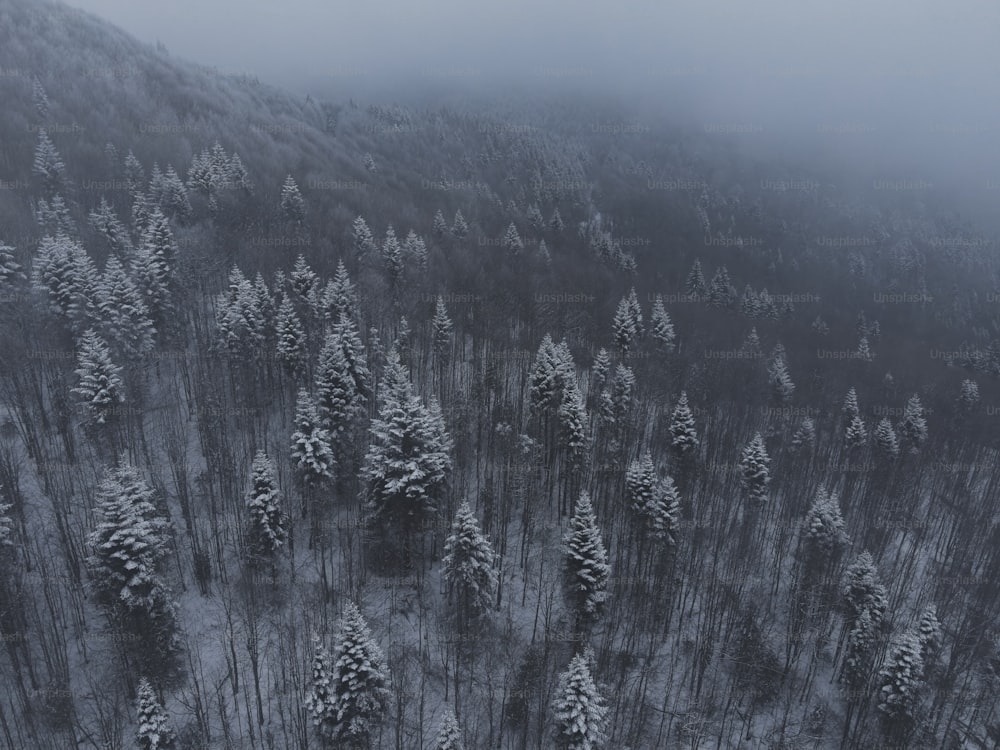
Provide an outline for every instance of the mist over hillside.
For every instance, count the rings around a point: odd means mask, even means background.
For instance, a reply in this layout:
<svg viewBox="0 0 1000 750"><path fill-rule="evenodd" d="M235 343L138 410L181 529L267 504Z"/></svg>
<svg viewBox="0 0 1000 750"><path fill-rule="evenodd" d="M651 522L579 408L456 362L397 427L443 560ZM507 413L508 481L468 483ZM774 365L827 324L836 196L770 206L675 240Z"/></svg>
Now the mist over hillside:
<svg viewBox="0 0 1000 750"><path fill-rule="evenodd" d="M80 0L81 9L46 0L0 1L0 748L549 750L677 748L988 748L1000 746L1000 575L996 423L1000 410L997 102L980 94L996 51L987 30L998 9L982 4L793 8L782 0L743 10L709 2L699 9L507 4L474 11L447 0L416 10L386 3L354 7L193 5L150 8L108 0Z"/></svg>

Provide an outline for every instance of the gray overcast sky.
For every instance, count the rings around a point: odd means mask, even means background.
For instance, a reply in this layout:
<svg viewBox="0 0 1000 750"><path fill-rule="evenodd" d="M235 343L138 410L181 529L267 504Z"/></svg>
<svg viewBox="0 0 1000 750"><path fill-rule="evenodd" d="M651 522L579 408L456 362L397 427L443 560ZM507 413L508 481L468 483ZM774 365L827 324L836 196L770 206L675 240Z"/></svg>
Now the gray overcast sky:
<svg viewBox="0 0 1000 750"><path fill-rule="evenodd" d="M349 3L320 0L284 0L280 2L180 0L143 4L133 0L70 0L148 41L162 40L173 53L230 72L249 72L276 84L328 80L330 90L358 96L380 79L428 81L438 87L488 87L495 78L638 93L699 122L761 124L768 133L799 133L807 147L818 131L825 135L820 146L900 157L900 163L951 173L967 180L1000 180L1000 100L997 76L1000 71L1000 2L996 0L699 0L681 6L658 0L572 0L506 0L478 5L458 0L359 0Z"/></svg>

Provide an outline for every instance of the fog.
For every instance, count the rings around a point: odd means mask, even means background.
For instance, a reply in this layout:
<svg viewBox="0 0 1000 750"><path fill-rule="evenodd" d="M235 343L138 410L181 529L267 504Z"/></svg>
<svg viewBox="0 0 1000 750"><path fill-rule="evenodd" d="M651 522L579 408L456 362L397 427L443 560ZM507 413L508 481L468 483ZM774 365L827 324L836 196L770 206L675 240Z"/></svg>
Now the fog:
<svg viewBox="0 0 1000 750"><path fill-rule="evenodd" d="M681 8L650 0L627 3L513 1L475 6L453 0L421 4L385 0L332 4L310 0L290 0L280 3L174 2L142 5L131 0L73 0L73 4L94 12L146 41L162 41L173 54L235 73L250 73L265 81L330 97L438 98L506 92L587 91L614 95L644 111L656 110L698 128L737 138L747 146L780 150L783 156L848 166L883 179L931 182L937 188L960 188L969 194L969 203L990 207L1000 195L1000 106L995 78L1000 68L1000 46L994 42L1000 23L1000 5L993 0L961 0L951 3L917 0L815 2L811 0L765 0L753 4L709 0Z"/></svg>

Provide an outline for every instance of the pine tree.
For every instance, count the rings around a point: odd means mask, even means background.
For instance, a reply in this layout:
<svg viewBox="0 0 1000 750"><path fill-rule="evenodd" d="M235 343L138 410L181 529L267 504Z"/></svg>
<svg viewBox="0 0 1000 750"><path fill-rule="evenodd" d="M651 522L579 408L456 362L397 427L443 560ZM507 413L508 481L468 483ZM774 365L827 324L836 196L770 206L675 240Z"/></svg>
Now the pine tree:
<svg viewBox="0 0 1000 750"><path fill-rule="evenodd" d="M355 417L361 410L363 402L346 356L343 341L334 333L330 333L327 337L319 357L316 375L317 405L322 424L329 434L331 439L336 443L347 433Z"/></svg>
<svg viewBox="0 0 1000 750"><path fill-rule="evenodd" d="M538 257L546 267L551 266L551 254L544 239L539 242L538 249Z"/></svg>
<svg viewBox="0 0 1000 750"><path fill-rule="evenodd" d="M99 276L90 257L79 243L62 234L54 238L47 236L42 238L32 269L32 283L35 288L45 293L54 312L63 317L72 330L76 332L96 323L99 318Z"/></svg>
<svg viewBox="0 0 1000 750"><path fill-rule="evenodd" d="M724 265L719 267L713 277L709 287L708 296L710 302L713 306L723 308L731 306L735 300L737 292L734 286L732 285L727 268Z"/></svg>
<svg viewBox="0 0 1000 750"><path fill-rule="evenodd" d="M626 356L638 334L636 323L630 306L626 298L622 298L617 307L612 326L614 339L622 356Z"/></svg>
<svg viewBox="0 0 1000 750"><path fill-rule="evenodd" d="M191 216L192 209L185 186L172 166L168 165L167 170L163 177L159 206L167 216L185 221Z"/></svg>
<svg viewBox="0 0 1000 750"><path fill-rule="evenodd" d="M854 387L851 387L845 397L843 408L843 410L848 420L860 416L860 410L857 395Z"/></svg>
<svg viewBox="0 0 1000 750"><path fill-rule="evenodd" d="M49 195L55 194L61 186L65 168L63 161L56 148L44 128L40 128L38 142L34 155L33 168L33 173L41 177L45 189Z"/></svg>
<svg viewBox="0 0 1000 750"><path fill-rule="evenodd" d="M463 239L467 237L469 231L469 227L460 210L456 210L451 229L452 235L458 239Z"/></svg>
<svg viewBox="0 0 1000 750"><path fill-rule="evenodd" d="M314 725L321 736L326 739L332 738L336 732L337 720L337 698L333 683L333 658L318 637L314 635L314 653L310 686L305 698L304 705L313 718Z"/></svg>
<svg viewBox="0 0 1000 750"><path fill-rule="evenodd" d="M537 232L541 232L545 226L545 220L538 206L533 204L528 207L526 214L529 226Z"/></svg>
<svg viewBox="0 0 1000 750"><path fill-rule="evenodd" d="M45 90L39 79L34 77L32 87L32 93L33 103L35 107L36 113L40 119L44 121L48 118L49 110L49 101Z"/></svg>
<svg viewBox="0 0 1000 750"><path fill-rule="evenodd" d="M549 227L556 233L561 233L564 227L564 223L558 208L555 208L549 221Z"/></svg>
<svg viewBox="0 0 1000 750"><path fill-rule="evenodd" d="M803 449L810 450L815 446L816 436L815 424L812 418L804 417L801 424L792 437L791 443L794 450L798 450Z"/></svg>
<svg viewBox="0 0 1000 750"><path fill-rule="evenodd" d="M507 228L502 239L502 245L511 255L516 256L520 254L524 247L523 241L522 241L515 225L512 221Z"/></svg>
<svg viewBox="0 0 1000 750"><path fill-rule="evenodd" d="M451 440L444 428L440 414L433 403L428 407L413 393L407 370L399 363L398 353L389 351L379 396L379 411L370 428L371 441L365 460L363 475L369 483L370 495L369 506L373 520L382 525L409 533L419 528L424 518L434 514L452 467L450 454Z"/></svg>
<svg viewBox="0 0 1000 750"><path fill-rule="evenodd" d="M887 593L883 584L879 581L878 572L871 554L866 551L857 556L845 572L841 588L845 610L848 622L853 624L864 610L869 611L875 627L880 627L887 607Z"/></svg>
<svg viewBox="0 0 1000 750"><path fill-rule="evenodd" d="M409 366L411 342L410 344L411 330L406 316L401 316L393 344L400 357L400 361L405 365Z"/></svg>
<svg viewBox="0 0 1000 750"><path fill-rule="evenodd" d="M530 397L529 406L533 414L542 414L555 411L559 406L561 399L561 388L554 342L550 334L546 334L540 344L535 357L530 377Z"/></svg>
<svg viewBox="0 0 1000 750"><path fill-rule="evenodd" d="M961 408L966 411L970 411L979 403L980 397L978 385L975 381L968 379L964 379L961 385L961 393L959 399L959 403Z"/></svg>
<svg viewBox="0 0 1000 750"><path fill-rule="evenodd" d="M130 196L133 200L142 192L142 188L145 183L145 173L142 165L131 149L130 149L125 159L124 164L125 179L128 185Z"/></svg>
<svg viewBox="0 0 1000 750"><path fill-rule="evenodd" d="M217 297L216 309L219 331L228 350L235 354L246 357L252 356L263 343L265 336L265 320L263 312L259 308L258 297L252 283L243 274L239 267L234 265L230 273L228 290Z"/></svg>
<svg viewBox="0 0 1000 750"><path fill-rule="evenodd" d="M102 196L99 208L89 213L89 221L94 230L104 237L110 252L123 258L127 258L132 250L132 242L127 230L118 218L110 204Z"/></svg>
<svg viewBox="0 0 1000 750"><path fill-rule="evenodd" d="M907 402L899 427L899 432L904 442L912 452L916 453L927 439L927 425L920 399L917 394L913 394Z"/></svg>
<svg viewBox="0 0 1000 750"><path fill-rule="evenodd" d="M585 404L574 379L563 386L561 401L557 414L559 425L559 441L571 464L577 465L582 459L587 446L587 433L586 426L588 422Z"/></svg>
<svg viewBox="0 0 1000 750"><path fill-rule="evenodd" d="M432 324L433 341L435 354L444 361L451 349L453 337L453 325L448 313L442 296L438 294Z"/></svg>
<svg viewBox="0 0 1000 750"><path fill-rule="evenodd" d="M121 369L112 361L110 352L104 340L92 329L88 329L84 334L79 344L77 354L78 369L74 370L80 383L71 390L77 396L87 412L86 423L93 425L103 425L108 421L116 405L124 401L123 383L121 377Z"/></svg>
<svg viewBox="0 0 1000 750"><path fill-rule="evenodd" d="M372 255L376 252L377 247L374 236L364 218L358 215L353 224L352 231L354 249L355 255L359 258Z"/></svg>
<svg viewBox="0 0 1000 750"><path fill-rule="evenodd" d="M280 549L287 539L284 515L281 509L281 498L276 483L273 464L263 450L258 450L253 459L252 468L251 486L246 499L249 521L247 533L247 551L252 559L270 558Z"/></svg>
<svg viewBox="0 0 1000 750"><path fill-rule="evenodd" d="M564 538L564 583L567 600L579 623L593 621L602 611L606 600L610 569L605 548L588 493L583 491L576 502L573 515L570 521L570 530Z"/></svg>
<svg viewBox="0 0 1000 750"><path fill-rule="evenodd" d="M462 740L460 727L454 714L450 709L445 714L441 727L433 745L432 750L465 750L465 746Z"/></svg>
<svg viewBox="0 0 1000 750"><path fill-rule="evenodd" d="M319 277L308 264L304 256L300 254L297 258L290 276L291 288L303 305L309 306L319 285Z"/></svg>
<svg viewBox="0 0 1000 750"><path fill-rule="evenodd" d="M917 623L916 632L921 650L920 652L925 674L933 664L941 648L941 635L942 627L936 613L936 606L932 604L923 609Z"/></svg>
<svg viewBox="0 0 1000 750"><path fill-rule="evenodd" d="M662 296L658 294L655 298L651 315L652 327L651 335L658 343L664 352L669 352L673 351L676 336L671 319L664 306Z"/></svg>
<svg viewBox="0 0 1000 750"><path fill-rule="evenodd" d="M827 492L824 487L820 487L815 499L806 516L805 523L805 531L806 537L814 549L827 553L846 544L848 540L845 530L845 524L841 513L837 496Z"/></svg>
<svg viewBox="0 0 1000 750"><path fill-rule="evenodd" d="M330 443L330 435L322 425L314 402L307 389L303 388L298 391L295 418L295 430L291 439L291 458L306 484L309 485L331 477L334 461Z"/></svg>
<svg viewBox="0 0 1000 750"><path fill-rule="evenodd" d="M742 451L740 464L741 470L741 485L750 501L763 502L767 499L767 486L770 482L770 459L767 453L762 436L759 431Z"/></svg>
<svg viewBox="0 0 1000 750"><path fill-rule="evenodd" d="M856 353L856 358L862 361L870 362L874 359L874 355L870 349L869 342L867 337L862 336L859 341L858 347Z"/></svg>
<svg viewBox="0 0 1000 750"><path fill-rule="evenodd" d="M174 286L174 270L176 263L177 247L166 216L157 208L153 208L134 259L134 269L138 282L151 316L158 329L165 323L170 312L173 308L172 293Z"/></svg>
<svg viewBox="0 0 1000 750"><path fill-rule="evenodd" d="M99 523L88 539L90 550L88 562L95 588L101 601L108 604L120 604L129 609L150 609L163 585L156 568L166 553L169 523L156 509L153 492L135 467L123 462L106 472L100 484L97 503Z"/></svg>
<svg viewBox="0 0 1000 750"><path fill-rule="evenodd" d="M282 186L280 197L280 209L283 217L287 221L300 225L304 222L306 213L306 204L296 182L292 176L288 174Z"/></svg>
<svg viewBox="0 0 1000 750"><path fill-rule="evenodd" d="M687 277L685 284L685 294L698 300L706 299L707 293L707 288L700 260L696 259Z"/></svg>
<svg viewBox="0 0 1000 750"><path fill-rule="evenodd" d="M340 344L350 373L353 378L359 404L366 404L371 388L371 375L368 368L366 350L359 333L358 328L352 318L341 316L331 329L331 333Z"/></svg>
<svg viewBox="0 0 1000 750"><path fill-rule="evenodd" d="M595 358L591 370L593 384L591 388L592 392L599 392L604 386L607 381L607 376L610 366L610 356L605 348L601 348Z"/></svg>
<svg viewBox="0 0 1000 750"><path fill-rule="evenodd" d="M276 356L286 373L293 378L301 376L305 371L307 359L306 340L306 335L292 302L288 296L284 296L278 310L276 322Z"/></svg>
<svg viewBox="0 0 1000 750"><path fill-rule="evenodd" d="M669 429L671 436L671 448L678 457L683 458L693 454L699 443L695 426L694 417L689 407L686 392L682 391L679 399L672 413Z"/></svg>
<svg viewBox="0 0 1000 750"><path fill-rule="evenodd" d="M896 433L889 419L887 418L882 418L875 429L874 436L874 441L876 446L882 454L891 458L898 456L900 449Z"/></svg>
<svg viewBox="0 0 1000 750"><path fill-rule="evenodd" d="M560 675L552 708L555 725L555 745L560 750L599 750L604 747L608 709L593 679L587 659L582 655L577 655L571 661L566 671Z"/></svg>
<svg viewBox="0 0 1000 750"><path fill-rule="evenodd" d="M335 322L342 316L358 319L358 301L356 289L342 260L339 260L333 280L326 285L323 297L323 309L325 319L330 322Z"/></svg>
<svg viewBox="0 0 1000 750"><path fill-rule="evenodd" d="M104 328L109 339L123 356L129 359L138 359L150 351L154 344L155 330L146 305L140 293L116 257L112 255L108 257L104 273L98 291L100 314L105 324Z"/></svg>
<svg viewBox="0 0 1000 750"><path fill-rule="evenodd" d="M871 672L878 638L878 628L872 617L870 610L864 609L852 625L848 635L841 677L851 696L857 696L867 683Z"/></svg>
<svg viewBox="0 0 1000 750"><path fill-rule="evenodd" d="M879 675L880 682L878 707L891 727L905 728L916 719L916 712L919 700L919 694L922 684L923 665L920 642L917 636L911 633L904 633L892 647L889 655Z"/></svg>
<svg viewBox="0 0 1000 750"><path fill-rule="evenodd" d="M144 677L139 681L137 701L137 718L138 722L137 737L138 745L141 750L172 750L177 747L176 737L172 729L168 726L166 712L156 695L148 680Z"/></svg>
<svg viewBox="0 0 1000 750"><path fill-rule="evenodd" d="M868 438L867 429L863 420L857 415L850 417L850 421L845 431L845 444L848 449L858 448L862 446L866 443Z"/></svg>
<svg viewBox="0 0 1000 750"><path fill-rule="evenodd" d="M740 310L743 315L752 319L760 316L761 311L757 296L751 285L747 284L744 289L740 304Z"/></svg>
<svg viewBox="0 0 1000 750"><path fill-rule="evenodd" d="M478 521L467 501L463 501L458 509L451 531L445 542L445 554L442 560L442 571L450 593L456 596L462 613L462 620L492 608L498 581L495 565L496 556L488 539L481 533Z"/></svg>
<svg viewBox="0 0 1000 750"><path fill-rule="evenodd" d="M335 743L335 747L367 747L371 737L383 720L388 709L390 676L382 650L375 641L363 616L355 604L348 602L340 622L336 638L332 666L327 670L328 683L314 688L308 704L324 736ZM319 666L321 676L325 665L321 662Z"/></svg>
<svg viewBox="0 0 1000 750"><path fill-rule="evenodd" d="M411 229L408 233L403 243L402 248L404 257L413 261L418 269L422 271L426 271L428 266L428 256L426 244L422 238L420 237Z"/></svg>
<svg viewBox="0 0 1000 750"><path fill-rule="evenodd" d="M21 265L17 263L14 259L15 248L0 241L0 284L7 284L12 282L17 279L24 279L25 275L21 270Z"/></svg>
<svg viewBox="0 0 1000 750"><path fill-rule="evenodd" d="M787 403L791 398L795 390L795 386L788 372L786 362L784 358L775 357L770 363L768 370L769 382L773 396L779 403Z"/></svg>
<svg viewBox="0 0 1000 750"><path fill-rule="evenodd" d="M626 299L630 315L633 322L637 337L641 337L645 334L644 321L641 308L635 288L631 287Z"/></svg>
<svg viewBox="0 0 1000 750"><path fill-rule="evenodd" d="M381 251L383 260L386 265L387 272L391 284L395 285L401 280L404 268L404 260L401 247L396 236L393 226L390 224L387 228Z"/></svg>
<svg viewBox="0 0 1000 750"><path fill-rule="evenodd" d="M441 210L439 208L436 212L433 218L433 234L440 239L447 233L448 229L447 223Z"/></svg>

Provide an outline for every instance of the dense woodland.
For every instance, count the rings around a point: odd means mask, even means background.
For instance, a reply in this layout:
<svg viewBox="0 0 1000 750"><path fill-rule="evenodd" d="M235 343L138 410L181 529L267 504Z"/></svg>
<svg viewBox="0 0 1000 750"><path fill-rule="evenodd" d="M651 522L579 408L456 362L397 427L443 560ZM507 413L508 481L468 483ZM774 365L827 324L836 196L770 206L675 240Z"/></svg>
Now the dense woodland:
<svg viewBox="0 0 1000 750"><path fill-rule="evenodd" d="M305 99L181 61L61 4L0 0L0 704L0 747L52 749L491 748L991 748L1000 745L1000 527L995 425L1000 411L1000 262L996 244L948 205L903 191L846 191L800 165L756 162L723 136L654 121L636 132L607 125L634 117L623 104L587 97L461 108ZM772 189L780 181L808 182L808 189Z"/></svg>

